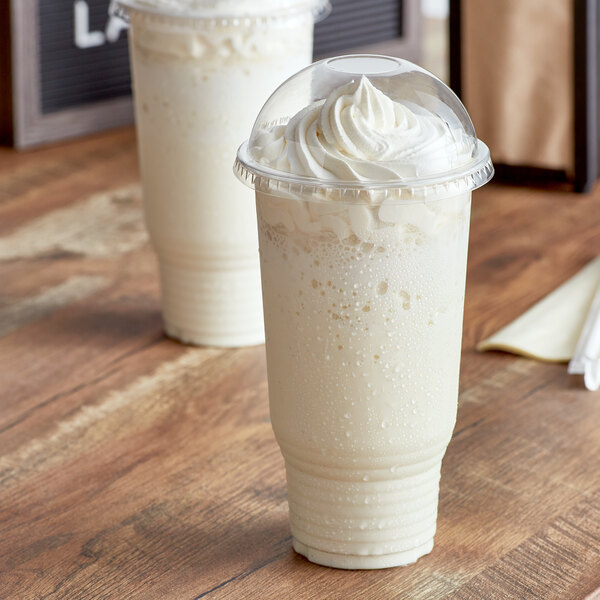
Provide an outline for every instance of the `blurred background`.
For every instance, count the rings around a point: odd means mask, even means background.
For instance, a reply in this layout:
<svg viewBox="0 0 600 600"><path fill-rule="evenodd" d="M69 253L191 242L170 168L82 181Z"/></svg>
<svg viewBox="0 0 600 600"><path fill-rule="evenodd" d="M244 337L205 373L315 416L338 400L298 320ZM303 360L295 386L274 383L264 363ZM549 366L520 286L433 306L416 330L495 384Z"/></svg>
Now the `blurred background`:
<svg viewBox="0 0 600 600"><path fill-rule="evenodd" d="M499 179L522 183L564 182L577 191L589 191L598 174L598 0L368 0L332 0L332 13L315 27L314 58L358 51L397 55L422 65L450 84L462 99L472 117L478 136L489 144ZM23 149L132 123L127 37L123 22L108 15L109 0L7 0L0 5L0 142Z"/></svg>

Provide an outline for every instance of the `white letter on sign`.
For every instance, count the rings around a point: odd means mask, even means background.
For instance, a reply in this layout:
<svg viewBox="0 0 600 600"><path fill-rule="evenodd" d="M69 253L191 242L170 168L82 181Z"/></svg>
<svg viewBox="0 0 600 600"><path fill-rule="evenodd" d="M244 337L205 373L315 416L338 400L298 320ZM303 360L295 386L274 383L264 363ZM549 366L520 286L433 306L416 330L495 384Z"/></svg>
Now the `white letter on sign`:
<svg viewBox="0 0 600 600"><path fill-rule="evenodd" d="M105 32L107 41L113 43L118 41L121 31L128 28L128 24L121 19L117 17L111 16L107 24Z"/></svg>
<svg viewBox="0 0 600 600"><path fill-rule="evenodd" d="M105 43L105 36L103 32L99 31L89 31L89 8L85 0L77 0L74 4L74 42L77 47L83 49L99 46Z"/></svg>

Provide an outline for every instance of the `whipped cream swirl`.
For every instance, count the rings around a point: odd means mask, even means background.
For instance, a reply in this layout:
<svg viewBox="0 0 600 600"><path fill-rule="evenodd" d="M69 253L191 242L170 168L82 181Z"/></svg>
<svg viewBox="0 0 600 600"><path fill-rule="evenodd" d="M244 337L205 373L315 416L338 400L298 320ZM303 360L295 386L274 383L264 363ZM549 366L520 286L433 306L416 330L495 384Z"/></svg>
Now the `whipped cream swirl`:
<svg viewBox="0 0 600 600"><path fill-rule="evenodd" d="M462 166L470 160L470 146L464 132L450 128L443 120L422 109L417 113L407 105L394 101L374 86L366 76L334 90L327 99L316 102L297 113L287 124L273 127L258 136L252 152L260 163L277 170L327 181L386 181L434 175Z"/></svg>

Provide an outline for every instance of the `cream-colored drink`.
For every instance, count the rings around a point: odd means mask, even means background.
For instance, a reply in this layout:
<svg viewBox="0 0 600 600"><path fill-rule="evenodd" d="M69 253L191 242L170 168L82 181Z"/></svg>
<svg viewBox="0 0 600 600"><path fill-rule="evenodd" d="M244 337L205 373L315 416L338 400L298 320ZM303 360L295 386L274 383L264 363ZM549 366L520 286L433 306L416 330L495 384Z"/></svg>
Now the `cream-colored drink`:
<svg viewBox="0 0 600 600"><path fill-rule="evenodd" d="M278 3L273 0L246 1L218 0L125 0L115 3L126 9L130 24L130 50L146 224L159 262L164 323L167 334L188 343L224 346L240 346L260 343L264 340L255 211L250 193L231 174L231 159L267 97L281 81L311 61L315 1Z"/></svg>
<svg viewBox="0 0 600 600"><path fill-rule="evenodd" d="M472 160L468 137L427 111L393 99L377 88L392 88L387 80L357 75L278 127L264 127L251 141L259 178L256 188L266 335L271 421L286 464L290 520L295 549L313 562L341 568L380 568L411 563L432 549L436 524L440 467L456 417L471 191L467 185L433 194L417 183L427 182L439 172L464 167ZM273 190L274 173L296 176ZM394 189L394 182L410 182Z"/></svg>

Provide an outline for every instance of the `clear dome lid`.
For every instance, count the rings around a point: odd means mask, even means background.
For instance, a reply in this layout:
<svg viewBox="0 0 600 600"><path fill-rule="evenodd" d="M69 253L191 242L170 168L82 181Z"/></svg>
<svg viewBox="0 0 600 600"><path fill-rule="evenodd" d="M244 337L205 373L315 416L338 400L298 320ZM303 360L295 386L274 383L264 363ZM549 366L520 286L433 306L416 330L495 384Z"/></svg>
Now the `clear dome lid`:
<svg viewBox="0 0 600 600"><path fill-rule="evenodd" d="M247 186L267 192L318 193L327 196L372 190L391 190L400 202L431 195L446 196L480 187L492 178L493 168L487 146L477 139L474 128L466 109L451 89L431 73L408 61L393 57L374 55L349 55L319 61L302 70L283 83L269 98L258 115L249 139L239 149L234 171Z"/></svg>

